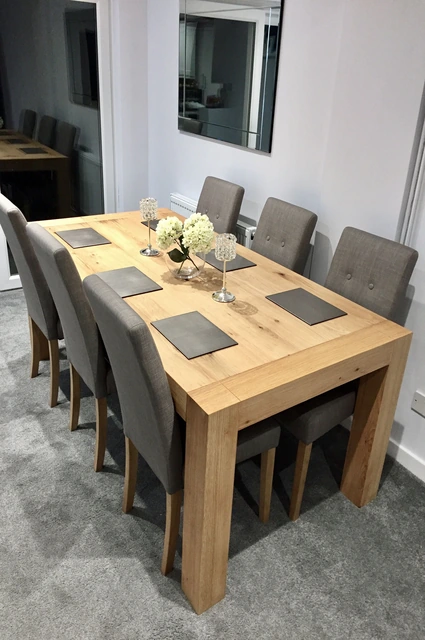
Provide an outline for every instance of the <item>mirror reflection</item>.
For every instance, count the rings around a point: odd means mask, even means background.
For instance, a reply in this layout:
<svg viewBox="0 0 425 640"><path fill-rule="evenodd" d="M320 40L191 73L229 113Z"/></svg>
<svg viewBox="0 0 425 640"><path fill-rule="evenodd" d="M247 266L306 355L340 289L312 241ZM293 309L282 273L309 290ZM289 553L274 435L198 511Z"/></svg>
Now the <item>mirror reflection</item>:
<svg viewBox="0 0 425 640"><path fill-rule="evenodd" d="M179 101L179 129L223 141L267 152L271 151L274 108L279 52L281 16L281 0L180 0Z"/></svg>

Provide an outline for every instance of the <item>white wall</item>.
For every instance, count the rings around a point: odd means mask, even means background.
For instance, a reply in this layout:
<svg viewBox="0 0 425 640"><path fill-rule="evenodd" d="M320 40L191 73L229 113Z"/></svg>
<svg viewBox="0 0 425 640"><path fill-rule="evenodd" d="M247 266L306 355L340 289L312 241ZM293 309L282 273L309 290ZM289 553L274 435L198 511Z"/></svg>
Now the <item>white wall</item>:
<svg viewBox="0 0 425 640"><path fill-rule="evenodd" d="M117 209L121 211L138 209L140 199L149 196L148 172L148 93L150 89L148 83L147 0L112 0L112 38L113 54L112 59L113 71L114 120L117 195ZM160 54L162 47L160 34L156 33L156 55ZM175 92L177 92L178 74L175 80ZM159 83L162 79L156 78L154 83ZM177 20L177 32L179 28Z"/></svg>
<svg viewBox="0 0 425 640"><path fill-rule="evenodd" d="M341 231L348 224L394 239L398 223L425 75L425 2L416 0L286 0L272 153L267 155L200 138L177 130L178 61L178 0L148 0L149 130L149 188L164 207L168 205L170 191L177 191L196 200L206 175L216 175L243 185L246 190L243 212L256 220L267 197L272 195L311 209L319 215L312 274L315 280L323 282ZM409 410L414 388L424 387L423 310L425 303L425 291L418 283L425 267L423 262L415 274L417 290L409 320L411 327L419 325L396 415L403 427L395 426L393 439L422 460L415 468L425 470L424 420ZM424 222L416 243L425 240ZM403 464L410 464L412 456L404 455Z"/></svg>

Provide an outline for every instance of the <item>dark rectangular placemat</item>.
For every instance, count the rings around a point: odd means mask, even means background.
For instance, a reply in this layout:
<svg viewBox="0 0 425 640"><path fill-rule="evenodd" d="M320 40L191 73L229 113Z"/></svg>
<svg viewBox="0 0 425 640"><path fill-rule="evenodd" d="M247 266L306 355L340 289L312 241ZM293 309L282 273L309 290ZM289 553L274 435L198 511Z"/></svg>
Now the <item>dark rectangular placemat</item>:
<svg viewBox="0 0 425 640"><path fill-rule="evenodd" d="M59 231L54 232L73 248L81 248L106 244L111 244L111 242L105 238L92 228L81 228L79 229Z"/></svg>
<svg viewBox="0 0 425 640"><path fill-rule="evenodd" d="M10 144L25 144L25 139L19 138L10 138L10 139L6 141Z"/></svg>
<svg viewBox="0 0 425 640"><path fill-rule="evenodd" d="M31 147L29 148L21 148L20 150L27 154L47 154L47 151L40 147Z"/></svg>
<svg viewBox="0 0 425 640"><path fill-rule="evenodd" d="M237 255L235 259L227 262L226 267L226 272L237 270L257 265L255 263L239 255ZM206 255L205 260L207 263L216 268L223 273L223 262L216 259L215 256L215 251L211 251Z"/></svg>
<svg viewBox="0 0 425 640"><path fill-rule="evenodd" d="M162 287L155 282L134 266L122 268L97 273L97 275L117 293L123 298L127 297L155 291L162 290Z"/></svg>
<svg viewBox="0 0 425 640"><path fill-rule="evenodd" d="M345 312L303 289L299 288L267 296L265 297L306 323L312 325L346 315Z"/></svg>
<svg viewBox="0 0 425 640"><path fill-rule="evenodd" d="M155 231L157 227L159 220L155 219L150 221L150 226L151 230ZM148 222L147 221L143 221L142 224L146 226L148 226Z"/></svg>
<svg viewBox="0 0 425 640"><path fill-rule="evenodd" d="M239 344L201 314L195 311L152 322L151 324L175 346L186 358L190 359L232 346Z"/></svg>

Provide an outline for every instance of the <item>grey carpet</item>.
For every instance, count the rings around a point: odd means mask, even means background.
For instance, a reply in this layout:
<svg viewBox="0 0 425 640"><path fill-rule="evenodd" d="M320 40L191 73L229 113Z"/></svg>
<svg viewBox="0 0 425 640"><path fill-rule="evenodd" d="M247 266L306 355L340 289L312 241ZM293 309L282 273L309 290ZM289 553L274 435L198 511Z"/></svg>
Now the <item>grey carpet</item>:
<svg viewBox="0 0 425 640"><path fill-rule="evenodd" d="M0 293L0 615L0 640L51 640L230 639L405 639L425 638L424 546L425 542L425 486L395 462L387 458L381 488L376 501L359 511L337 491L348 434L342 428L332 431L314 447L301 519L296 524L289 521L286 510L292 479L295 442L284 437L279 450L270 524L262 526L255 513L259 484L259 463L251 460L239 466L236 473L227 594L225 600L201 616L195 615L180 589L181 557L179 549L174 570L168 578L160 574L165 508L165 493L146 465L140 464L135 512L125 516L120 510L123 486L123 442L116 399L111 397L106 467L103 473L94 474L94 401L87 393L82 403L80 428L71 434L67 426L69 416L67 362L62 360L60 405L48 409L48 363L42 363L39 377L29 380L29 345L25 303L21 291Z"/></svg>

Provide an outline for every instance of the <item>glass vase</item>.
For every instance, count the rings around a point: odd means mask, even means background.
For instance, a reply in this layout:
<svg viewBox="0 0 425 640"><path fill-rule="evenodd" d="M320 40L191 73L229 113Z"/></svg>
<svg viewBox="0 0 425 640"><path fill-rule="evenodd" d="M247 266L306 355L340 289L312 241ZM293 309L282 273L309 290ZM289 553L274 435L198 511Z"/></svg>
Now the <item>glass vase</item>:
<svg viewBox="0 0 425 640"><path fill-rule="evenodd" d="M194 254L190 253L188 258L181 262L176 262L172 260L167 252L165 252L165 258L167 266L171 274L175 277L182 280L190 280L200 275L204 269L205 263L205 253Z"/></svg>

